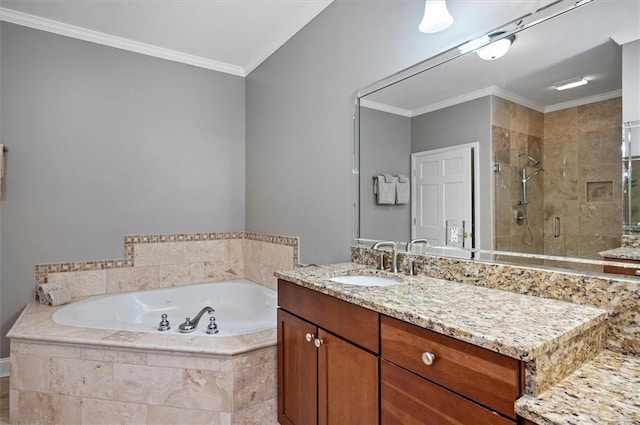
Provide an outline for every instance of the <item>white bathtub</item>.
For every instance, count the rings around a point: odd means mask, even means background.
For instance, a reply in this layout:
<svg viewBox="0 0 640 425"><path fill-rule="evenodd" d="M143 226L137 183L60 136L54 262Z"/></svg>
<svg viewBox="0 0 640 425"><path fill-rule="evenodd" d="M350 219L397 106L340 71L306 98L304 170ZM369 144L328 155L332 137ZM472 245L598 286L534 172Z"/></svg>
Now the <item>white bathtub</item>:
<svg viewBox="0 0 640 425"><path fill-rule="evenodd" d="M58 324L71 326L159 333L178 333L178 326L188 317L193 319L204 306L214 307L214 314L219 331L216 335L205 334L210 315L204 313L195 331L186 335L228 336L250 333L276 327L277 292L243 279L221 282L207 283L141 291L120 293L93 297L67 305L54 313L51 319ZM167 314L171 325L171 330L163 332L157 330L162 314Z"/></svg>

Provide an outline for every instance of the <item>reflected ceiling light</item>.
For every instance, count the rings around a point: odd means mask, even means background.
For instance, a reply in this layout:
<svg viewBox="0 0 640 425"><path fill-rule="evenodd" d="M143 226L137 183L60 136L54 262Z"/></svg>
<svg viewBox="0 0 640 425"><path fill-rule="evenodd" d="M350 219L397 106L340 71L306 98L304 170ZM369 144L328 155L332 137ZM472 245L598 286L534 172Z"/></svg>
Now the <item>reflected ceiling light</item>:
<svg viewBox="0 0 640 425"><path fill-rule="evenodd" d="M570 79L555 83L552 86L554 89L560 91L568 89L577 87L588 84L588 80L583 77L578 77Z"/></svg>
<svg viewBox="0 0 640 425"><path fill-rule="evenodd" d="M445 30L452 25L454 19L450 14L447 8L446 0L425 0L425 7L424 16L419 26L419 30L424 33L433 33Z"/></svg>
<svg viewBox="0 0 640 425"><path fill-rule="evenodd" d="M484 60L494 60L499 58L503 56L507 53L510 48L516 37L514 34L491 43L484 47L480 48L477 52L478 56ZM500 36L505 33L502 32L498 33L490 34L489 39L491 39Z"/></svg>
<svg viewBox="0 0 640 425"><path fill-rule="evenodd" d="M505 55L508 51L515 40L516 36L512 35L493 42L490 40L501 37L505 32L503 31L498 32L483 36L473 40L460 46L458 49L462 54L476 50L479 57L485 60L495 60Z"/></svg>

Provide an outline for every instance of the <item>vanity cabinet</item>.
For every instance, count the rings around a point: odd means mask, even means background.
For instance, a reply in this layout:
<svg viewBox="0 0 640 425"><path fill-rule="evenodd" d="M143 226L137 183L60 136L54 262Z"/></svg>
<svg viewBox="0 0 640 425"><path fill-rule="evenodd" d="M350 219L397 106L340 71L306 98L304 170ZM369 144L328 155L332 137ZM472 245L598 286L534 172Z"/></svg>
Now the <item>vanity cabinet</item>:
<svg viewBox="0 0 640 425"><path fill-rule="evenodd" d="M428 330L384 315L381 319L381 384L382 424L486 424L503 425L516 423L514 403L521 393L521 365L518 360Z"/></svg>
<svg viewBox="0 0 640 425"><path fill-rule="evenodd" d="M628 263L639 266L636 268L628 267L621 267L607 264L603 266L603 271L606 273L635 276L640 276L640 260L624 259L612 257L604 257L604 261L619 262L624 263Z"/></svg>
<svg viewBox="0 0 640 425"><path fill-rule="evenodd" d="M278 354L278 419L281 425L312 425L379 424L379 317L378 313L296 285L279 279L278 286L278 300L279 306L277 322Z"/></svg>

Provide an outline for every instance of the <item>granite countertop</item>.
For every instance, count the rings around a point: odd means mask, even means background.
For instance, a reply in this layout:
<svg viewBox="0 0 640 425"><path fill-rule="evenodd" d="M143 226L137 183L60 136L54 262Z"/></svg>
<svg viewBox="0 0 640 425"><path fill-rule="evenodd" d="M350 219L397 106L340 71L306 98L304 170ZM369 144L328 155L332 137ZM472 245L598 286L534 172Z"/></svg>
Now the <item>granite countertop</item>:
<svg viewBox="0 0 640 425"><path fill-rule="evenodd" d="M597 253L603 257L632 260L640 260L640 248L636 247L621 247L613 249L599 252Z"/></svg>
<svg viewBox="0 0 640 425"><path fill-rule="evenodd" d="M640 358L623 355L607 350L544 393L536 397L526 395L517 400L515 407L517 414L540 425L580 424L585 425L620 424L640 424Z"/></svg>
<svg viewBox="0 0 640 425"><path fill-rule="evenodd" d="M541 354L557 347L571 338L606 320L607 312L601 309L449 281L421 276L394 275L352 262L338 265L300 268L275 272L277 277L381 313L523 361L529 361ZM386 287L364 287L331 282L329 278L341 275L359 275L363 274L388 277L398 280L399 284Z"/></svg>

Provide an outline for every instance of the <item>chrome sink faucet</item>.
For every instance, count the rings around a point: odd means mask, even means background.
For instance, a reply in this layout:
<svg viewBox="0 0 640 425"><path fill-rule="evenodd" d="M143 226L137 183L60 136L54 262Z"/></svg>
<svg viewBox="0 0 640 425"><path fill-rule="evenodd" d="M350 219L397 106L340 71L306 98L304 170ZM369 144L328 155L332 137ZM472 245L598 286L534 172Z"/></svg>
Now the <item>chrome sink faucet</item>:
<svg viewBox="0 0 640 425"><path fill-rule="evenodd" d="M192 321L188 316L183 323L179 325L179 332L184 333L188 333L193 332L196 328L203 314L206 313L213 314L214 310L211 306L206 306L199 312Z"/></svg>
<svg viewBox="0 0 640 425"><path fill-rule="evenodd" d="M390 241L380 241L372 244L372 249L378 249L382 247L388 246L392 248L392 271L396 276L398 271L397 264L397 254L398 254L396 242ZM381 254L380 265L380 270L384 270L383 258Z"/></svg>
<svg viewBox="0 0 640 425"><path fill-rule="evenodd" d="M430 242L426 239L422 238L415 238L417 239L412 239L407 245L407 251L410 252L411 252L414 245L419 244L424 244L428 247L430 246Z"/></svg>

